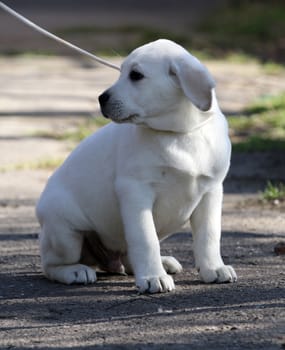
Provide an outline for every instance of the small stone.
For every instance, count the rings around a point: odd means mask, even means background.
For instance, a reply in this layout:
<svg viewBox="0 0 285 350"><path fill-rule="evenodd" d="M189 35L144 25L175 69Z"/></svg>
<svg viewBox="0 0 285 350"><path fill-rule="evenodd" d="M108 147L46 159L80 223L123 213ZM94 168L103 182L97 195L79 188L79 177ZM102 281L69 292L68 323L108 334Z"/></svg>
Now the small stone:
<svg viewBox="0 0 285 350"><path fill-rule="evenodd" d="M285 255L285 242L279 242L279 243L275 245L274 250L275 254L280 255Z"/></svg>

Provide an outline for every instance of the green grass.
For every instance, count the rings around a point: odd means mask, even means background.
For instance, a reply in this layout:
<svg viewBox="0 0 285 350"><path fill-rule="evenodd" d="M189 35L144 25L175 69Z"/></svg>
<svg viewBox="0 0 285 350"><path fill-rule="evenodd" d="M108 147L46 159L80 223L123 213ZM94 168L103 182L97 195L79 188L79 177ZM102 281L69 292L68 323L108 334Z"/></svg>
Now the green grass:
<svg viewBox="0 0 285 350"><path fill-rule="evenodd" d="M277 74L284 69L284 44L285 22L285 0L259 1L232 1L224 2L221 6L212 9L208 16L201 18L197 25L189 30L174 31L170 26L168 30L162 30L155 26L150 27L143 24L137 25L127 25L113 26L109 23L105 26L87 25L73 26L56 30L56 34L66 39L80 43L81 38L84 39L84 43L89 42L88 46L90 50L94 49L98 55L106 54L110 56L118 54L124 56L136 47L159 38L167 38L175 41L187 48L201 59L217 58L242 63L246 63L253 60L265 63L264 68L268 74ZM21 53L11 49L7 54L13 55ZM45 54L44 50L34 50L36 54ZM29 51L29 56L34 53ZM109 42L109 38L114 39Z"/></svg>
<svg viewBox="0 0 285 350"><path fill-rule="evenodd" d="M252 137L248 137L246 140L235 142L233 142L232 145L233 152L256 152L277 151L285 151L285 140L273 140L268 138L264 138L256 136L250 136Z"/></svg>
<svg viewBox="0 0 285 350"><path fill-rule="evenodd" d="M190 36L186 35L183 33L177 33L170 31L163 31L157 28L152 28L148 26L138 25L124 25L115 27L111 26L106 27L88 26L76 26L56 31L56 34L67 39L70 37L76 37L85 36L85 40L89 35L94 41L94 37L107 36L115 38L118 38L116 46L116 39L112 45L112 52L110 49L97 47L96 54L118 54L124 56L130 53L133 49L146 43L161 38L167 38L177 42L184 46L189 47L192 41Z"/></svg>
<svg viewBox="0 0 285 350"><path fill-rule="evenodd" d="M253 103L245 110L243 115L237 116L233 116L228 118L233 144L233 151L260 151L285 150L285 93L274 96L267 96L260 99Z"/></svg>
<svg viewBox="0 0 285 350"><path fill-rule="evenodd" d="M48 138L62 141L71 141L77 143L81 141L85 138L89 136L93 133L99 128L109 123L109 120L101 116L95 118L89 119L79 124L76 128L71 131L65 131L61 130L57 131L37 131L29 136L36 137Z"/></svg>
<svg viewBox="0 0 285 350"><path fill-rule="evenodd" d="M224 53L234 51L245 52L261 58L261 60L267 61L271 59L282 62L283 57L283 44L285 28L285 5L284 1L273 0L272 2L264 1L236 1L226 2L224 6L217 10L215 14L211 13L208 18L204 19L198 28L198 32L193 44L199 47L208 47L219 56Z"/></svg>
<svg viewBox="0 0 285 350"><path fill-rule="evenodd" d="M274 184L270 181L268 181L266 187L263 192L262 195L263 200L268 201L276 201L276 200L280 201L284 201L285 199L285 184L282 183Z"/></svg>
<svg viewBox="0 0 285 350"><path fill-rule="evenodd" d="M93 119L89 119L80 125L79 126L75 131L67 132L62 135L62 139L65 140L69 140L77 142L81 141L92 134L97 130L110 122L109 120L101 116Z"/></svg>
<svg viewBox="0 0 285 350"><path fill-rule="evenodd" d="M265 73L271 75L277 75L282 73L283 74L285 70L285 66L269 60L269 61L262 64L262 67Z"/></svg>
<svg viewBox="0 0 285 350"><path fill-rule="evenodd" d="M70 131L38 131L29 136L34 137L40 137L58 140L61 141L71 141L71 147L72 149L81 141L93 133L99 128L109 122L106 118L100 117L95 117L97 118L90 119L78 125L74 130ZM20 162L15 164L0 166L0 173L3 173L11 171L38 170L53 170L60 166L63 162L65 158L59 158L48 157L32 161Z"/></svg>
<svg viewBox="0 0 285 350"><path fill-rule="evenodd" d="M284 67L284 44L285 22L285 0L259 1L245 1L233 0L224 2L198 21L196 26L187 28L179 32L170 27L166 30L162 30L157 26L150 27L143 24L114 26L110 23L106 23L106 26L86 25L72 26L62 29L55 30L55 34L72 41L80 43L81 38L84 39L84 43L88 42L88 46L90 50L94 49L98 55L106 54L113 55L117 53L124 56L136 47L159 38L167 38L175 41L189 49L200 57L219 58L243 62L254 59L260 62L266 62L265 69L269 74L278 74ZM21 52L10 50L7 54L13 55ZM44 50L39 50L40 54L45 53Z"/></svg>
<svg viewBox="0 0 285 350"><path fill-rule="evenodd" d="M39 48L37 49L32 50L28 49L27 50L13 49L9 49L7 50L3 49L0 54L1 56L4 55L10 57L18 57L18 56L30 58L39 57L45 57L43 58L50 57L54 57L58 55L56 53L49 50Z"/></svg>
<svg viewBox="0 0 285 350"><path fill-rule="evenodd" d="M244 114L239 116L233 116L228 118L233 146L233 151L243 152L266 151L274 151L278 150L285 151L285 93L275 96L266 96L256 101L246 109ZM96 131L96 130L109 122L108 120L101 116L95 118L89 119L81 123L74 129L70 131L46 132L39 131L30 136L51 138L62 141L71 141L72 148L78 143ZM0 167L0 172L5 172L15 170L30 170L39 169L52 170L61 165L64 159L54 158L45 158L39 160L4 166ZM269 198L271 193L281 193L284 197L284 185L275 188L272 184L268 184L267 188L264 195Z"/></svg>
<svg viewBox="0 0 285 350"><path fill-rule="evenodd" d="M275 96L267 96L259 99L253 103L246 109L242 115L228 117L233 147L233 151L242 152L267 151L275 151L273 150L285 151L285 93ZM82 140L93 133L99 128L110 121L101 116L91 119L89 119L80 124L74 129L70 131L48 132L36 132L32 136L50 138L65 141L71 141L73 147Z"/></svg>
<svg viewBox="0 0 285 350"><path fill-rule="evenodd" d="M93 133L99 128L109 123L111 121L101 116L93 119L90 119L79 125L77 129L73 131L68 132L64 132L60 137L61 140L69 140L73 141L78 142L82 141L85 138L89 136Z"/></svg>
<svg viewBox="0 0 285 350"><path fill-rule="evenodd" d="M284 112L285 108L285 93L280 94L272 96L265 96L259 99L246 109L246 112L251 114L256 113L267 112L272 111L277 112L275 111L280 111Z"/></svg>
<svg viewBox="0 0 285 350"><path fill-rule="evenodd" d="M11 171L35 170L53 170L58 167L63 163L64 159L62 158L45 158L37 160L34 161L30 161L14 164L2 166L0 168L0 173L3 173Z"/></svg>

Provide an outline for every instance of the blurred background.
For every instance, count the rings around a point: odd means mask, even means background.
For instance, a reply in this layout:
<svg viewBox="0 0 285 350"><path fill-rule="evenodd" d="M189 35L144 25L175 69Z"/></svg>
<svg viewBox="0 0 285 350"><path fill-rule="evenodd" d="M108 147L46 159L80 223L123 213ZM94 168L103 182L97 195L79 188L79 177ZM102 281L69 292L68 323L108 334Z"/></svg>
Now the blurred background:
<svg viewBox="0 0 285 350"><path fill-rule="evenodd" d="M235 159L230 177L234 178L236 173L241 178L247 177L250 184L254 189L264 187L268 179L278 184L283 182L285 175L283 160L285 144L285 4L283 0L262 1L252 0L155 0L149 1L115 0L60 0L5 0L6 4L46 29L75 44L98 55L105 56L118 65L131 50L145 43L162 37L174 40L188 49L207 65L217 82L217 93L221 107L228 118ZM2 153L2 173L22 169L55 169L74 145L106 122L100 115L97 96L115 81L118 75L115 70L98 65L93 61L47 38L0 10L0 138ZM252 156L243 172L239 166L245 164L246 154ZM268 159L262 166L258 163L264 158Z"/></svg>
<svg viewBox="0 0 285 350"><path fill-rule="evenodd" d="M177 41L181 44L195 50L201 50L204 54L214 57L219 57L233 53L238 53L255 56L262 61L270 61L283 62L285 53L285 6L282 0L263 1L249 0L175 0L158 0L137 2L130 0L110 1L98 0L60 0L7 0L6 3L47 29L90 50L113 55L117 52L121 54L125 54L135 47L152 40L162 37L166 37ZM0 47L1 53L12 54L27 52L51 54L72 54L67 49L47 39L43 38L33 31L1 11L0 16L0 26L1 36Z"/></svg>

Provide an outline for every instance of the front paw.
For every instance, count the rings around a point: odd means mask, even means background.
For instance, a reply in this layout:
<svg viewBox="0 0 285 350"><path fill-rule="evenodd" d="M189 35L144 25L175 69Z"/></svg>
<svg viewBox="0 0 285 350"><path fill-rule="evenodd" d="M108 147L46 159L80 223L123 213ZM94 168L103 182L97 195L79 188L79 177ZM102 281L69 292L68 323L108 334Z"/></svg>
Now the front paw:
<svg viewBox="0 0 285 350"><path fill-rule="evenodd" d="M237 275L235 271L232 266L228 265L224 265L220 267L215 269L204 268L200 268L199 271L200 276L202 280L206 283L232 283L237 281Z"/></svg>
<svg viewBox="0 0 285 350"><path fill-rule="evenodd" d="M160 293L169 292L175 289L174 281L170 275L164 274L166 275L152 277L144 276L146 277L141 277L136 279L136 285L138 289L139 293Z"/></svg>

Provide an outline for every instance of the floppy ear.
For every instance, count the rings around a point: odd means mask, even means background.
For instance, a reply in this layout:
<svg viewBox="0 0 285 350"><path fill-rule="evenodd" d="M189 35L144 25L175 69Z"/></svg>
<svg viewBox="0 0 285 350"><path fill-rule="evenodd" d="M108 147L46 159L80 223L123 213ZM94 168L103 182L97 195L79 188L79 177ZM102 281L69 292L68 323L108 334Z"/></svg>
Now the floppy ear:
<svg viewBox="0 0 285 350"><path fill-rule="evenodd" d="M209 110L211 106L212 102L212 98L211 89L215 87L215 83L214 80L205 66L197 59L193 56L187 53L181 57L177 57L171 64L170 69L170 73L178 84L182 89L184 93L199 110L205 111Z"/></svg>

